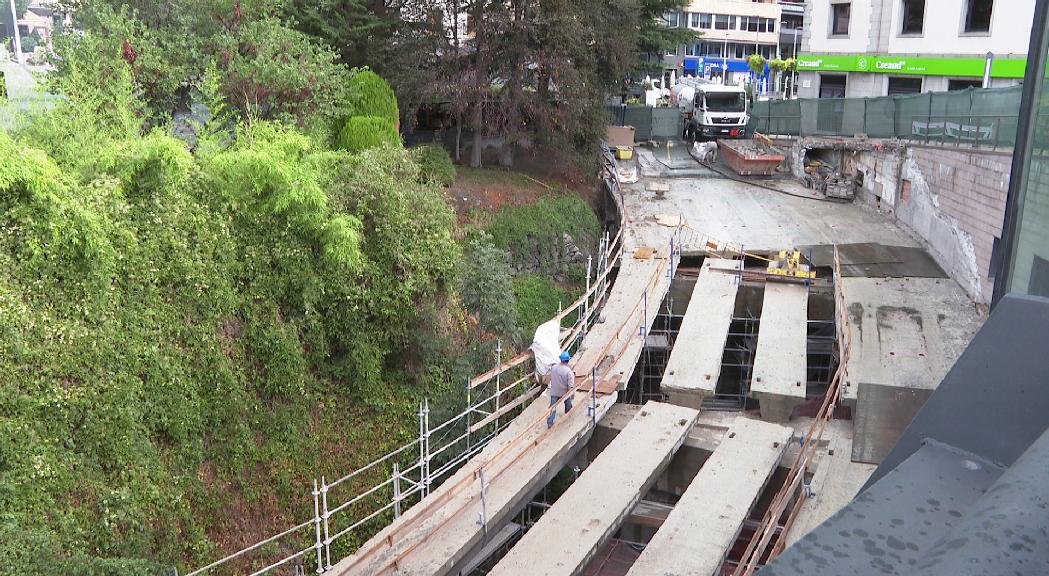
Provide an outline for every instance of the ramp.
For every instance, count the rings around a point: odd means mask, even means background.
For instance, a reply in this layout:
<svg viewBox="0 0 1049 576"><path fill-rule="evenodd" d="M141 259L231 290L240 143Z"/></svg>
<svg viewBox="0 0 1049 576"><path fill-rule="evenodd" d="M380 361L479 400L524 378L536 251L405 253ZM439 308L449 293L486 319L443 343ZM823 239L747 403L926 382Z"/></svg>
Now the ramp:
<svg viewBox="0 0 1049 576"><path fill-rule="evenodd" d="M668 395L672 403L698 409L705 397L714 393L720 373L725 346L734 310L738 285L736 275L717 269L736 269L740 263L735 260L706 258L695 286L676 341L667 364L661 384L661 390Z"/></svg>
<svg viewBox="0 0 1049 576"><path fill-rule="evenodd" d="M566 576L578 574L606 540L613 535L625 518L668 465L674 453L681 445L698 416L697 410L650 401L576 481L510 551L489 574L493 576L531 576L554 575Z"/></svg>
<svg viewBox="0 0 1049 576"><path fill-rule="evenodd" d="M751 395L759 400L762 419L775 422L787 422L794 408L804 402L806 395L807 365L807 328L808 290L804 285L768 282L765 287L758 337L751 382Z"/></svg>
<svg viewBox="0 0 1049 576"><path fill-rule="evenodd" d="M784 426L738 417L733 423L719 445L694 479L628 573L637 576L711 576L719 573L720 568L750 512L776 467L792 435L792 430Z"/></svg>

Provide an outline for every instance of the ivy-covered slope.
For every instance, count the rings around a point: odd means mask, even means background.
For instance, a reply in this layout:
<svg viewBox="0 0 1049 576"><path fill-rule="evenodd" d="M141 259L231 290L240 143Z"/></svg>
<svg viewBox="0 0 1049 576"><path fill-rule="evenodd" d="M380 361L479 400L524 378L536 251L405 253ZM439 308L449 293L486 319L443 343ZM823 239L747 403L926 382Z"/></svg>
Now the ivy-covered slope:
<svg viewBox="0 0 1049 576"><path fill-rule="evenodd" d="M239 549L253 536L277 532L305 514L308 495L302 491L313 474L340 472L401 441L416 398L420 377L397 368L425 332L419 318L440 305L460 255L452 235L454 219L437 186L417 183L417 169L408 152L392 148L351 155L321 148L297 131L262 123L242 131L230 146L194 157L179 140L160 134L98 142L81 150L76 168L58 165L45 152L0 132L0 559L0 574L140 574L154 569L213 557L220 547Z"/></svg>

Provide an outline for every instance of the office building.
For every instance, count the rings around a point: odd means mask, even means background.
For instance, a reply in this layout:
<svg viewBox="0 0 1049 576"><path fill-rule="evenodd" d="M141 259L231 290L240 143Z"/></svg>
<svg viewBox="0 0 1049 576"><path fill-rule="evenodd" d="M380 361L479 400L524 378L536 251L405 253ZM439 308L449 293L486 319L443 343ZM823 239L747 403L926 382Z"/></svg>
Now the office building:
<svg viewBox="0 0 1049 576"><path fill-rule="evenodd" d="M701 37L693 44L679 47L674 53L666 55L664 59L665 68L686 75L710 77L721 77L727 74L725 80L729 83L738 83L748 80L752 75L746 58L753 54L759 54L768 59L778 58L779 52L780 36L778 32L782 13L780 5L772 0L749 2L734 0L693 0L685 10L665 15L668 26L691 28L701 33Z"/></svg>
<svg viewBox="0 0 1049 576"><path fill-rule="evenodd" d="M982 86L988 65L990 87L1015 85L1023 78L1028 37L1028 25L1032 20L1035 0L872 0L865 1L813 0L805 4L805 21L799 62L799 95L803 97L866 97L950 90Z"/></svg>

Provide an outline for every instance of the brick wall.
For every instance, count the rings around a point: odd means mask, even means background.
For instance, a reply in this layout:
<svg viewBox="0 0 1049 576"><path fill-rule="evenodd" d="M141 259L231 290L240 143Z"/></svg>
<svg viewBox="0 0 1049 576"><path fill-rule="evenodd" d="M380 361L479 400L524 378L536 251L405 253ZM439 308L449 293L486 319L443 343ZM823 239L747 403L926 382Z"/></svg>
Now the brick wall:
<svg viewBox="0 0 1049 576"><path fill-rule="evenodd" d="M993 280L991 267L993 248L996 239L1001 237L1011 164L1011 154L986 151L971 151L934 147L910 147L908 155L913 170L919 170L941 214L954 221L963 242L971 243L975 259L975 278L968 278L979 291L979 294L969 294L979 301L988 302L993 291ZM910 199L898 201L897 214L904 210Z"/></svg>

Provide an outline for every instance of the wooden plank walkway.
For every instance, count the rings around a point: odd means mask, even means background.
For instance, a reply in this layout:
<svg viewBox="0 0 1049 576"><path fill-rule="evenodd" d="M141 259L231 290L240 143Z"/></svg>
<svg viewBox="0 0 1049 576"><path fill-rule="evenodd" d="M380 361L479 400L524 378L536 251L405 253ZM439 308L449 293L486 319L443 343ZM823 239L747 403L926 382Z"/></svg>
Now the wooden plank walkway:
<svg viewBox="0 0 1049 576"><path fill-rule="evenodd" d="M735 260L707 258L704 262L695 286L661 382L661 390L668 395L672 403L699 409L704 397L714 393L720 374L725 345L734 311L738 284L736 276L729 272L716 271L710 268L728 269L737 267L739 263Z"/></svg>
<svg viewBox="0 0 1049 576"><path fill-rule="evenodd" d="M804 402L806 395L807 367L807 331L808 289L803 285L770 282L766 282L751 382L751 394L759 400L762 419L775 422L787 422L794 408Z"/></svg>
<svg viewBox="0 0 1049 576"><path fill-rule="evenodd" d="M595 419L599 421L618 396L614 393L629 375L643 348L643 333L649 330L670 284L671 257L668 246L649 251L645 258L635 258L628 249L621 262L619 276L612 286L599 323L584 338L584 347L571 364L577 375L576 406L567 418L560 415L553 429L547 430L545 421L550 399L544 394L530 404L490 445L426 498L365 543L355 554L332 566L332 574L369 576L386 574L443 575L458 572L485 543L487 529L497 530L560 470L593 433ZM594 420L587 415L594 373L607 394L599 394ZM478 521L484 513L486 524ZM480 498L483 484L485 497Z"/></svg>
<svg viewBox="0 0 1049 576"><path fill-rule="evenodd" d="M793 432L790 427L739 417L733 423L718 446L696 476L628 573L635 576L712 576L719 573L721 566L750 512L779 462Z"/></svg>
<svg viewBox="0 0 1049 576"><path fill-rule="evenodd" d="M665 403L649 402L570 487L492 570L489 576L570 576L580 573L602 544L613 535L625 518L666 468L675 452L681 445L698 416L698 411Z"/></svg>

